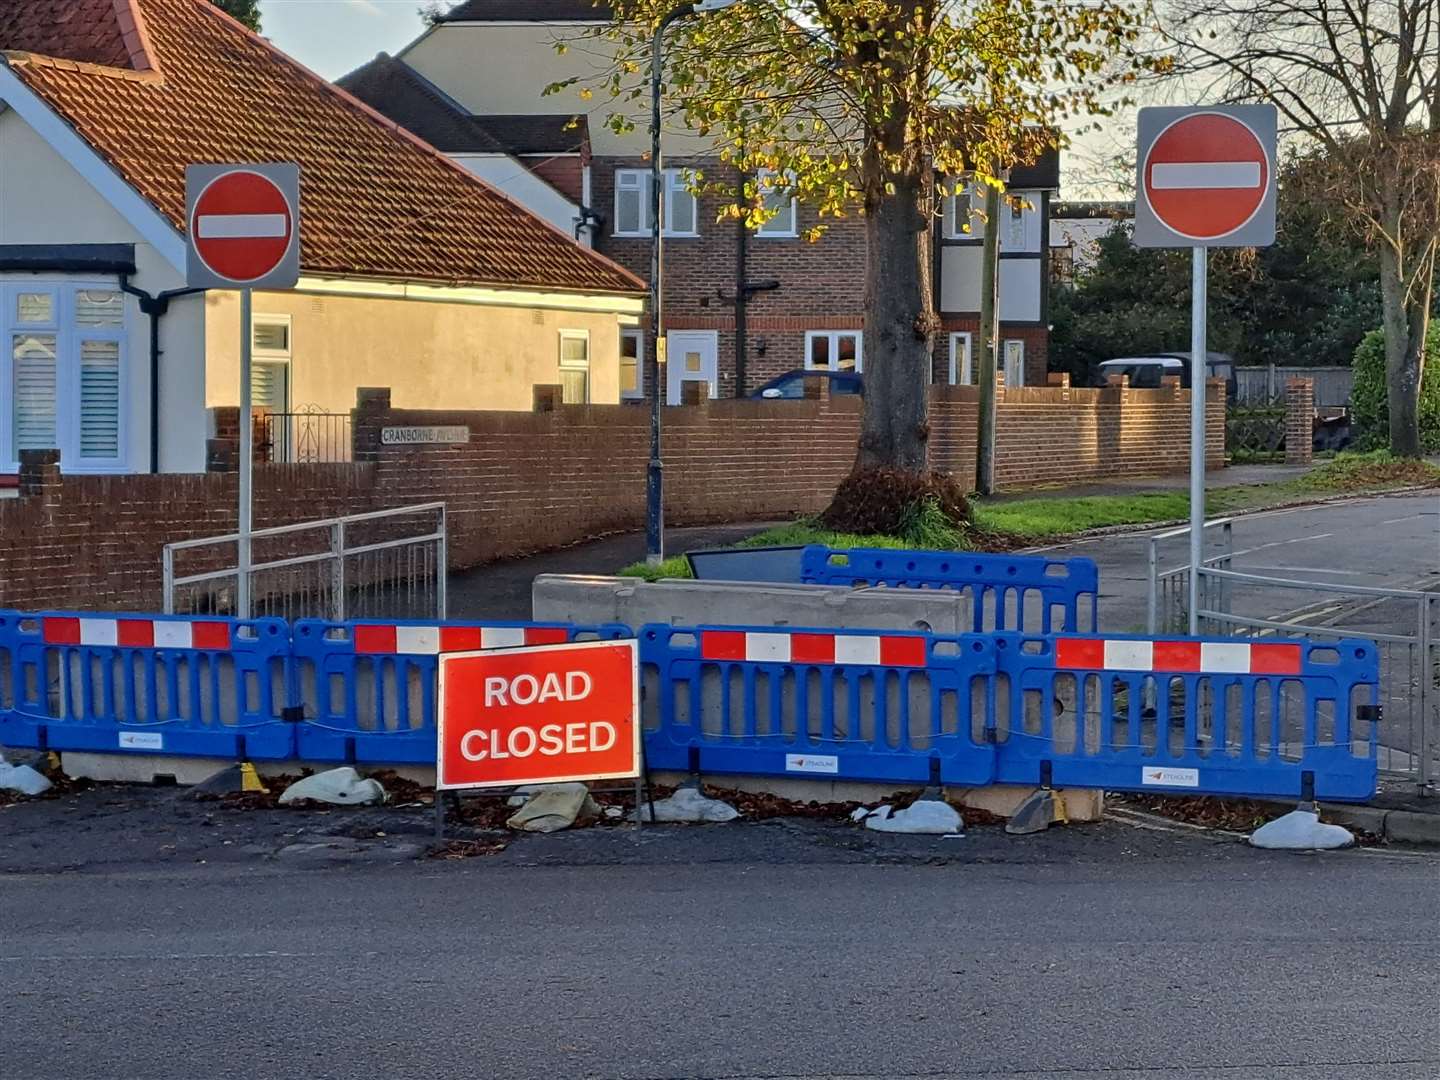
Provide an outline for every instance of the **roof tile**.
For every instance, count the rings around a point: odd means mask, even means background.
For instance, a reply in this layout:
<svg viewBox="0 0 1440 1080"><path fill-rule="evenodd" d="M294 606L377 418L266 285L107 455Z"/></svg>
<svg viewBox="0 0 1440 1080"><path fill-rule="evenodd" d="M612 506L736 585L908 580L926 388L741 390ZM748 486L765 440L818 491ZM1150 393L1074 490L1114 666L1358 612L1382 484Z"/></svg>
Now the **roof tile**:
<svg viewBox="0 0 1440 1080"><path fill-rule="evenodd" d="M302 175L302 266L307 273L455 284L634 293L645 287L638 278L573 240L402 129L291 60L204 0L0 0L0 49L55 55L5 57L17 74L177 227L184 228L184 169L190 163L298 161ZM130 4L147 31L156 74L134 72L111 4Z"/></svg>

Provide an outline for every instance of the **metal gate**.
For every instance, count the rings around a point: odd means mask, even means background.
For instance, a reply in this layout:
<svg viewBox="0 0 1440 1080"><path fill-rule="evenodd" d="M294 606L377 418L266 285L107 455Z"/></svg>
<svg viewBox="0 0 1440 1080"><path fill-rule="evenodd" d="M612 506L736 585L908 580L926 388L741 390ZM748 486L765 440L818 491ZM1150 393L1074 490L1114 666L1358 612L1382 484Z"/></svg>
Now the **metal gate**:
<svg viewBox="0 0 1440 1080"><path fill-rule="evenodd" d="M1440 780L1440 592L1363 586L1324 580L1304 580L1233 570L1232 536L1229 519L1206 523L1205 553L1200 572L1200 633L1216 635L1300 635L1315 642L1359 639L1378 643L1380 654L1381 719L1378 752L1380 772L1413 781L1423 790L1434 790ZM1189 538L1185 527L1150 537L1149 633L1173 632L1187 624L1189 559L1177 566L1171 545ZM1236 611L1241 596L1248 614Z"/></svg>

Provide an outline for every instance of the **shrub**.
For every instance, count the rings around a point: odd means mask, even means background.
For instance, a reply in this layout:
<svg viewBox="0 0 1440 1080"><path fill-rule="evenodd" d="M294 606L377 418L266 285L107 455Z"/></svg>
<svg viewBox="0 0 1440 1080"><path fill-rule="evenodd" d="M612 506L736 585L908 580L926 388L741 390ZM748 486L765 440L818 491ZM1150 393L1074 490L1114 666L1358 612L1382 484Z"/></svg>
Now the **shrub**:
<svg viewBox="0 0 1440 1080"><path fill-rule="evenodd" d="M1358 444L1361 449L1374 449L1388 445L1389 433L1388 400L1386 391L1384 334L1382 330L1374 330L1367 334L1355 351L1353 362L1354 381L1351 402L1355 424L1359 432ZM1426 338L1425 359L1419 403L1420 438L1425 451L1440 451L1440 321L1432 321Z"/></svg>

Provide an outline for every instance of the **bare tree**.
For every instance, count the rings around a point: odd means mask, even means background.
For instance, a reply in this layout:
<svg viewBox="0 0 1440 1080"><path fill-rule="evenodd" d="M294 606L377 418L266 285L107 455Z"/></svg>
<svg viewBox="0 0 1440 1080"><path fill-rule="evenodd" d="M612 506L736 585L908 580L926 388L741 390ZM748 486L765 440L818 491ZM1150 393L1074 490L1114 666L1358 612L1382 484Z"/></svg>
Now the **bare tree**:
<svg viewBox="0 0 1440 1080"><path fill-rule="evenodd" d="M1174 58L1169 74L1206 102L1269 101L1282 115L1282 130L1323 147L1331 167L1326 187L1349 221L1376 247L1380 263L1391 450L1402 456L1420 455L1418 399L1440 239L1440 4L1435 0L1161 0L1160 29Z"/></svg>

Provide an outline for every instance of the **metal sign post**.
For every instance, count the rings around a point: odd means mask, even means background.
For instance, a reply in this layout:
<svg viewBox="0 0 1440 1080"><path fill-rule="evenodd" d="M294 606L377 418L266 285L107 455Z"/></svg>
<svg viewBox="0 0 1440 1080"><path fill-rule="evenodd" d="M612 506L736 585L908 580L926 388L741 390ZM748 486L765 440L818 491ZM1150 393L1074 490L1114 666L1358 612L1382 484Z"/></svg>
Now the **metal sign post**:
<svg viewBox="0 0 1440 1080"><path fill-rule="evenodd" d="M1190 560L1188 633L1193 636L1199 635L1200 581L1199 568L1202 564L1205 512L1206 422L1207 386L1206 371L1207 330L1208 248L1196 245L1192 250L1191 423L1190 468Z"/></svg>
<svg viewBox="0 0 1440 1080"><path fill-rule="evenodd" d="M250 618L250 576L253 520L252 288L291 289L298 283L300 264L299 166L294 164L250 164L246 165L190 165L186 171L187 239L187 285L196 288L238 289L240 295L238 516L236 616Z"/></svg>
<svg viewBox="0 0 1440 1080"><path fill-rule="evenodd" d="M1276 189L1276 109L1269 105L1212 107L1154 107L1140 110L1138 122L1138 175L1134 241L1137 247L1192 248L1192 326L1190 368L1191 392L1189 634L1199 633L1200 579L1203 562L1207 379L1207 286L1209 246L1248 247L1268 246L1274 242Z"/></svg>

